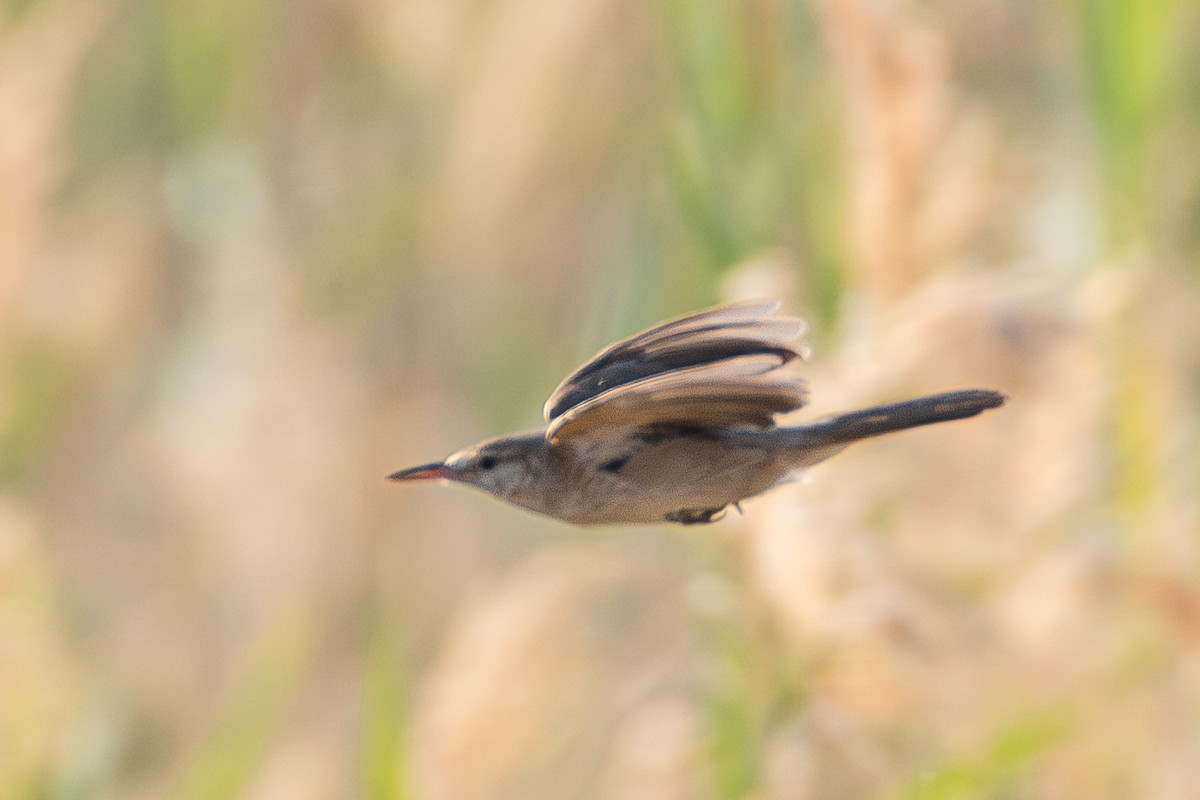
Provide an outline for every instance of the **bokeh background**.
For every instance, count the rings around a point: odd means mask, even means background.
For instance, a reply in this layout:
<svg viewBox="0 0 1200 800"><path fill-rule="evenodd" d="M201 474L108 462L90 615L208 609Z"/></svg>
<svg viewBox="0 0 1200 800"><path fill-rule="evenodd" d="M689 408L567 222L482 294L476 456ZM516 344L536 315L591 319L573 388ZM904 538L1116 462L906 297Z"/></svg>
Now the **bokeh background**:
<svg viewBox="0 0 1200 800"><path fill-rule="evenodd" d="M928 0L651 0L6 0L0 4L0 798L746 799L1191 798L1200 796L1200 87L1200 6L1186 0ZM537 425L540 404L559 378L602 345L668 316L724 300L767 295L811 320L813 415L950 387L1001 387L1011 404L982 418L863 444L712 527L576 530L450 488L387 486L382 475L509 429Z"/></svg>

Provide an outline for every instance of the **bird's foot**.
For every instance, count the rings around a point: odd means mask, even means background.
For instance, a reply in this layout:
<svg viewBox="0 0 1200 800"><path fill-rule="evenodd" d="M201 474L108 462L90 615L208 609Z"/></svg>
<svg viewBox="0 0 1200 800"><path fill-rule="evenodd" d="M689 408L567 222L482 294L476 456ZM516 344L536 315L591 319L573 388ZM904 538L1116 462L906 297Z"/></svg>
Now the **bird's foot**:
<svg viewBox="0 0 1200 800"><path fill-rule="evenodd" d="M685 525L705 524L715 522L724 516L725 506L713 508L703 509L683 509L669 513L664 517L667 521L679 523Z"/></svg>

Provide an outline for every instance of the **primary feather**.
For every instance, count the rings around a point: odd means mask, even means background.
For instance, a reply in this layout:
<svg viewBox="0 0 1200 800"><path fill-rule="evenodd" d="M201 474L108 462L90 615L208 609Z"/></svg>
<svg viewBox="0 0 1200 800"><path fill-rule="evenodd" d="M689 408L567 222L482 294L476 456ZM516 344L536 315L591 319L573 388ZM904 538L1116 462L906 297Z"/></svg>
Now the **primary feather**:
<svg viewBox="0 0 1200 800"><path fill-rule="evenodd" d="M795 318L770 316L779 306L772 302L746 302L714 308L664 323L606 348L564 380L546 403L547 437L556 442L565 437L582 437L600 429L644 427L666 424L703 427L770 426L774 415L801 407L807 398L804 381L798 376L774 372L804 353L790 343L804 331L804 322Z"/></svg>

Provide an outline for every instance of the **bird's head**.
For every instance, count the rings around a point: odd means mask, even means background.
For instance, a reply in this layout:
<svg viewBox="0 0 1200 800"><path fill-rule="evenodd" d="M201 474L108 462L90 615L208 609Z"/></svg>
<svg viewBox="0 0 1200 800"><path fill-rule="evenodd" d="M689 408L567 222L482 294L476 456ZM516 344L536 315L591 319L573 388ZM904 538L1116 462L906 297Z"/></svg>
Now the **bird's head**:
<svg viewBox="0 0 1200 800"><path fill-rule="evenodd" d="M544 471L550 446L541 430L532 432L507 436L485 441L453 453L444 460L397 471L387 476L390 481L448 480L469 485L499 497L507 498L526 487Z"/></svg>

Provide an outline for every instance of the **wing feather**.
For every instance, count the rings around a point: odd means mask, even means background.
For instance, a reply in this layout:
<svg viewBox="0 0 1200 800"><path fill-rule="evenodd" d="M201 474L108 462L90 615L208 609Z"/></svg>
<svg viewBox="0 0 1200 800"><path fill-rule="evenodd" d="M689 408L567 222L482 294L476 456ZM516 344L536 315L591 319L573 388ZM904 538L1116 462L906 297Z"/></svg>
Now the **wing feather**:
<svg viewBox="0 0 1200 800"><path fill-rule="evenodd" d="M578 419L584 414L593 414L600 405L621 397L624 409L634 398L622 398L620 390L628 387L639 398L646 390L646 380L677 373L681 391L694 393L694 402L705 396L714 403L717 382L728 388L729 378L709 371L736 361L743 369L749 357L760 374L774 370L803 355L803 350L788 343L802 335L805 323L798 318L769 316L778 309L778 302L754 301L721 306L668 321L607 347L560 383L545 405L545 415L552 432L566 427L566 423L557 421L574 411L572 429L578 429ZM748 402L746 423L757 424L762 415L752 413L753 402ZM795 377L782 383L800 386L801 400L793 408L803 403L802 381ZM781 382L751 381L758 386L773 385ZM675 404L662 411L678 411Z"/></svg>
<svg viewBox="0 0 1200 800"><path fill-rule="evenodd" d="M551 442L611 436L613 431L671 425L709 429L741 426L770 427L775 415L801 407L808 398L805 383L799 376L776 373L780 362L771 355L762 353L677 369L640 379L600 393L566 411L551 421L546 434Z"/></svg>

